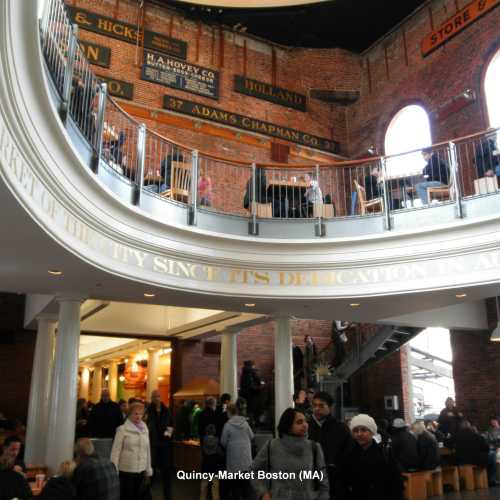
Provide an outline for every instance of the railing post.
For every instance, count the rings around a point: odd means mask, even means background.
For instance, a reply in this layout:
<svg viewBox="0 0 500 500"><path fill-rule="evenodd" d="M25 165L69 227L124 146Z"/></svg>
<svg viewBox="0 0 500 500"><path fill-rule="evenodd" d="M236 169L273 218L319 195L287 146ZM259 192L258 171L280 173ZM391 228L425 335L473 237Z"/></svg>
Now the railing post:
<svg viewBox="0 0 500 500"><path fill-rule="evenodd" d="M248 231L250 235L258 235L257 210L256 195L255 197L256 189L256 163L254 162L252 163L251 193L249 193L250 213L251 214L249 224L249 231Z"/></svg>
<svg viewBox="0 0 500 500"><path fill-rule="evenodd" d="M462 194L458 172L458 164L456 148L454 142L450 141L448 151L450 168L452 177L452 180L450 188L454 188L455 192L457 215L458 218L464 218L464 212L462 202Z"/></svg>
<svg viewBox="0 0 500 500"><path fill-rule="evenodd" d="M384 207L384 211L386 226L387 231L392 229L392 224L390 210L389 184L387 177L386 158L380 158L380 166L383 177L383 191Z"/></svg>
<svg viewBox="0 0 500 500"><path fill-rule="evenodd" d="M192 177L191 188L191 203L188 209L188 225L196 225L197 221L197 207L198 185L199 163L199 154L197 150L193 150L192 153L192 172L191 179Z"/></svg>
<svg viewBox="0 0 500 500"><path fill-rule="evenodd" d="M320 237L322 237L326 235L325 225L322 222L322 213L321 211L318 215L317 220L315 223L315 236ZM315 179L319 188L319 165L315 165ZM321 205L321 210L323 210L323 199ZM306 205L306 210L310 209ZM314 210L314 203L313 205L313 212Z"/></svg>
<svg viewBox="0 0 500 500"><path fill-rule="evenodd" d="M106 101L107 93L107 83L101 83L99 87L98 109L97 113L96 124L96 140L94 146L93 155L91 161L91 168L97 175L99 166L99 162L102 155L103 141L104 122Z"/></svg>
<svg viewBox="0 0 500 500"><path fill-rule="evenodd" d="M143 123L141 123L138 128L137 147L136 156L137 158L136 181L134 186L132 203L135 205L140 205L141 196L144 183L145 157L146 131L146 125Z"/></svg>
<svg viewBox="0 0 500 500"><path fill-rule="evenodd" d="M62 96L62 100L59 113L62 121L65 125L69 110L74 69L77 45L78 25L73 24L69 34L68 53L64 75L64 79Z"/></svg>

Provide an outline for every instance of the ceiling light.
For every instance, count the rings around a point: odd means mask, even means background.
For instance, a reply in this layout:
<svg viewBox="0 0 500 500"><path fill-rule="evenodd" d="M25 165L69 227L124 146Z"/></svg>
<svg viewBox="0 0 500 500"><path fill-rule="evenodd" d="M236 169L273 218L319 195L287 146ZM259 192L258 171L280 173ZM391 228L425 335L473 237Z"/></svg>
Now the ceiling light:
<svg viewBox="0 0 500 500"><path fill-rule="evenodd" d="M144 297L148 298L152 298L155 297L156 294L154 293L144 293Z"/></svg>
<svg viewBox="0 0 500 500"><path fill-rule="evenodd" d="M358 307L362 304L358 303L350 303L349 305L354 308Z"/></svg>
<svg viewBox="0 0 500 500"><path fill-rule="evenodd" d="M457 297L455 298L461 299L466 297L468 295L465 293L462 293L454 295Z"/></svg>
<svg viewBox="0 0 500 500"><path fill-rule="evenodd" d="M254 303L245 303L245 305L244 303L245 307L254 307L257 305Z"/></svg>
<svg viewBox="0 0 500 500"><path fill-rule="evenodd" d="M160 376L156 379L159 381L163 381L164 379L164 377L162 376Z"/></svg>
<svg viewBox="0 0 500 500"><path fill-rule="evenodd" d="M109 375L106 375L105 377L105 381L108 381L109 379Z"/></svg>
<svg viewBox="0 0 500 500"><path fill-rule="evenodd" d="M125 382L125 377L126 376L122 375L119 377L119 381L123 382L124 380Z"/></svg>
<svg viewBox="0 0 500 500"><path fill-rule="evenodd" d="M48 270L48 273L51 275L55 276L59 276L63 275L63 273L62 271L53 269L54 270Z"/></svg>
<svg viewBox="0 0 500 500"><path fill-rule="evenodd" d="M172 352L172 348L168 347L170 348L164 348L163 350L163 354L168 354Z"/></svg>

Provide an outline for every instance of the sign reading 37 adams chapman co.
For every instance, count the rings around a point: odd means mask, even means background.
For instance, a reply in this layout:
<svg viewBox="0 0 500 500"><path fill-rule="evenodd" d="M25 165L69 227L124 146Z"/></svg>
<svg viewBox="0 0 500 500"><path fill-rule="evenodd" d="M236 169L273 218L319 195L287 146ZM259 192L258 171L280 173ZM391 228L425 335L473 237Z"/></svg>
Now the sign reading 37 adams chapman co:
<svg viewBox="0 0 500 500"><path fill-rule="evenodd" d="M144 80L211 98L218 99L219 89L219 72L210 69L202 67L171 57L158 54L148 50L144 50L144 62L141 73L141 78Z"/></svg>
<svg viewBox="0 0 500 500"><path fill-rule="evenodd" d="M76 23L80 28L130 43L136 44L138 37L137 26L94 13L86 10L67 6L68 11L72 22ZM177 57L185 59L187 55L187 43L181 40L176 39L160 34L146 30L144 33L144 46L155 50L173 55ZM142 40L142 32L140 36Z"/></svg>
<svg viewBox="0 0 500 500"><path fill-rule="evenodd" d="M181 99L173 96L165 95L164 97L163 108L198 118L209 120L226 125L261 134L282 139L316 149L333 153L338 153L340 148L338 142L328 139L319 137L286 127L263 121L250 117L234 113L218 108L208 106L198 103Z"/></svg>
<svg viewBox="0 0 500 500"><path fill-rule="evenodd" d="M500 0L474 0L443 23L436 29L422 40L421 45L422 56L426 56L445 43L474 22L483 15L500 5Z"/></svg>
<svg viewBox="0 0 500 500"><path fill-rule="evenodd" d="M305 95L301 94L265 83L237 75L234 76L234 87L235 91L254 97L269 101L270 102L302 111L306 111L306 103L307 99Z"/></svg>

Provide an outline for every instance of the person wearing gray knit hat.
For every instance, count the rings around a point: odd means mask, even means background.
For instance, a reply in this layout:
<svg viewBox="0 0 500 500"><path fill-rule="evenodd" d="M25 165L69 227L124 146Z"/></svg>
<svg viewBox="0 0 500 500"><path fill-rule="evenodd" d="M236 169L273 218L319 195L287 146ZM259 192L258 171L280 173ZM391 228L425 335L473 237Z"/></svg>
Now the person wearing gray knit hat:
<svg viewBox="0 0 500 500"><path fill-rule="evenodd" d="M372 435L377 434L377 426L374 419L370 416L366 414L359 414L351 419L350 428L351 432L358 427L364 427L370 431Z"/></svg>

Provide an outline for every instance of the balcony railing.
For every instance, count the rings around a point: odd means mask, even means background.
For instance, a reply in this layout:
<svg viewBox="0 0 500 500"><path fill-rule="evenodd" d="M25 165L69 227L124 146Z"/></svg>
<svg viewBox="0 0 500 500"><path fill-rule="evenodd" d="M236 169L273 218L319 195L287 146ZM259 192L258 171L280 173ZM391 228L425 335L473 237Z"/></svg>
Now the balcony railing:
<svg viewBox="0 0 500 500"><path fill-rule="evenodd" d="M168 202L188 206L188 224L196 224L197 211L204 210L250 218L250 234L257 234L256 226L259 219L312 220L319 228L324 220L337 218L383 216L386 230L393 228L391 214L436 206L444 203L455 204L457 217L464 217L463 203L465 199L497 193L500 173L500 155L497 144L498 128L432 146L429 152L418 150L390 156L373 157L359 160L316 164L265 164L218 157L191 149L164 137L132 118L108 94L106 84L95 75L77 41L77 25L71 25L63 0L48 0L40 26L42 49L48 69L61 99L60 114L63 121L71 118L91 147L93 152L90 166L96 174L102 161L133 186L134 192L131 202L139 205L144 192ZM429 166L426 178L421 174L426 162Z"/></svg>

